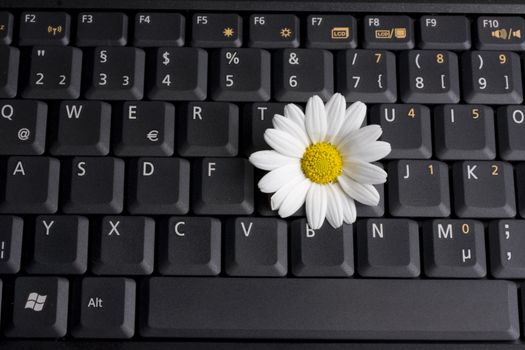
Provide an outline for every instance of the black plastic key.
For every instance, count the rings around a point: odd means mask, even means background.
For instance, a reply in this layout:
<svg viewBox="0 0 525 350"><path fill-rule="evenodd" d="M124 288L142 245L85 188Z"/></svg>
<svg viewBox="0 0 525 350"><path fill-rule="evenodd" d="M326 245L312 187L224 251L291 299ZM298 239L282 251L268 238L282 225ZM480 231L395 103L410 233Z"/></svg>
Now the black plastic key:
<svg viewBox="0 0 525 350"><path fill-rule="evenodd" d="M0 98L11 98L15 97L17 93L18 83L19 61L20 56L19 49L13 47L5 46L0 46Z"/></svg>
<svg viewBox="0 0 525 350"><path fill-rule="evenodd" d="M501 278L524 279L525 275L525 248L525 224L525 220L498 220L490 223L489 228L490 252L491 272L494 277Z"/></svg>
<svg viewBox="0 0 525 350"><path fill-rule="evenodd" d="M272 120L275 114L283 115L286 104L284 103L255 103L253 104L246 104L243 113L243 124L242 138L244 154L248 156L253 152L263 150L269 148L264 139L264 134L265 130L272 127Z"/></svg>
<svg viewBox="0 0 525 350"><path fill-rule="evenodd" d="M414 39L413 20L407 16L397 16L393 15L383 16L369 16L364 17L363 21L364 27L364 40L363 44L364 48L375 49L389 49L396 50L413 49L415 40Z"/></svg>
<svg viewBox="0 0 525 350"><path fill-rule="evenodd" d="M22 254L23 230L24 223L22 218L14 216L0 215L0 274L5 275L18 273L20 269Z"/></svg>
<svg viewBox="0 0 525 350"><path fill-rule="evenodd" d="M224 47L239 47L242 45L243 35L242 31L243 27L242 17L236 14L224 13L197 13L193 15L192 24L192 46L197 47L209 48Z"/></svg>
<svg viewBox="0 0 525 350"><path fill-rule="evenodd" d="M463 50L467 50L471 48L471 37L470 22L468 18L464 16L441 16L430 15L420 17L419 22L419 48L424 49Z"/></svg>
<svg viewBox="0 0 525 350"><path fill-rule="evenodd" d="M502 159L509 161L525 161L525 108L522 106L502 106L497 111L497 126L498 138L497 136L499 154Z"/></svg>
<svg viewBox="0 0 525 350"><path fill-rule="evenodd" d="M70 40L71 20L70 15L64 12L35 12L29 11L21 13L20 18L19 45L23 46L44 45L68 45Z"/></svg>
<svg viewBox="0 0 525 350"><path fill-rule="evenodd" d="M516 192L518 201L519 211L520 214L522 218L525 218L525 163L521 163L516 166L516 175L515 173L516 182L517 186L516 187L517 191Z"/></svg>
<svg viewBox="0 0 525 350"><path fill-rule="evenodd" d="M307 28L306 46L310 48L336 49L355 48L357 44L358 33L357 28L357 22L354 17L346 14L342 15L336 15L314 14L307 17L306 29Z"/></svg>
<svg viewBox="0 0 525 350"><path fill-rule="evenodd" d="M136 14L135 19L135 26L134 45L142 47L178 46L183 46L185 41L185 17L177 13L141 12Z"/></svg>
<svg viewBox="0 0 525 350"><path fill-rule="evenodd" d="M8 12L4 11L0 12L0 44L6 45L10 45L12 43L13 37L13 27L14 21L13 16L12 14Z"/></svg>
<svg viewBox="0 0 525 350"><path fill-rule="evenodd" d="M76 45L86 47L93 46L126 46L128 35L128 18L126 14L118 12L81 12L78 16L77 24Z"/></svg>
<svg viewBox="0 0 525 350"><path fill-rule="evenodd" d="M300 41L300 25L299 18L292 14L252 14L249 19L249 47L266 48L295 48L299 47Z"/></svg>
<svg viewBox="0 0 525 350"><path fill-rule="evenodd" d="M522 35L525 33L525 21L522 17L514 16L495 17L491 16L482 16L477 18L477 48L481 50L512 50L521 51L525 50L525 36Z"/></svg>

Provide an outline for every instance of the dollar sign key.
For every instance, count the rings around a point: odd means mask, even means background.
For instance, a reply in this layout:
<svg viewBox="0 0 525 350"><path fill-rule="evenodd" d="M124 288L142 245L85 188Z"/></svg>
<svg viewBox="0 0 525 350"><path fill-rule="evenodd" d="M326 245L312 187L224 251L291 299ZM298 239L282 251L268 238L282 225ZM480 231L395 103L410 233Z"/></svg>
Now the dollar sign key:
<svg viewBox="0 0 525 350"><path fill-rule="evenodd" d="M169 52L165 51L162 56L163 58L163 64L167 66L170 62L169 56L170 54Z"/></svg>

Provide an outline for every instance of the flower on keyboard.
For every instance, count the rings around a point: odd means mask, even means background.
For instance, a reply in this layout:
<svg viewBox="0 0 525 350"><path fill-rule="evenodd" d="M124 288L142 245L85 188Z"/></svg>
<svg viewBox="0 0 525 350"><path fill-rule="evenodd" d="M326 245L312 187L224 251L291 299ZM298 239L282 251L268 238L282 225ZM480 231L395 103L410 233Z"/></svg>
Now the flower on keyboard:
<svg viewBox="0 0 525 350"><path fill-rule="evenodd" d="M321 227L325 219L335 228L339 227L344 223L353 223L356 219L355 200L366 205L375 206L379 203L380 195L373 185L386 182L387 174L383 169L370 163L381 159L391 152L390 143L378 140L382 133L380 125L370 125L361 127L366 116L366 105L360 102L353 103L347 110L345 98L340 94L335 94L325 105L319 96L312 96L308 101L305 114L296 104L288 104L284 110L284 116L276 114L273 119L273 127L265 130L264 139L273 150L255 152L250 157L250 162L256 167L269 172L258 183L259 189L264 193L274 193L271 198L271 208L278 211L279 215L284 218L294 214L305 203L307 220L311 228L316 229Z"/></svg>

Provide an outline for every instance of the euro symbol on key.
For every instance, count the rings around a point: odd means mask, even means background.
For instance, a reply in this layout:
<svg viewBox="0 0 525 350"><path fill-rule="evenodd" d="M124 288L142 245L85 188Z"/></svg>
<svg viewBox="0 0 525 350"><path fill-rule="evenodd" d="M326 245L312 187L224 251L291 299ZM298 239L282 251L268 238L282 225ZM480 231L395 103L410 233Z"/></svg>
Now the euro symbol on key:
<svg viewBox="0 0 525 350"><path fill-rule="evenodd" d="M146 136L151 142L157 142L159 139L158 134L159 136L159 131L157 130L152 130L148 132Z"/></svg>

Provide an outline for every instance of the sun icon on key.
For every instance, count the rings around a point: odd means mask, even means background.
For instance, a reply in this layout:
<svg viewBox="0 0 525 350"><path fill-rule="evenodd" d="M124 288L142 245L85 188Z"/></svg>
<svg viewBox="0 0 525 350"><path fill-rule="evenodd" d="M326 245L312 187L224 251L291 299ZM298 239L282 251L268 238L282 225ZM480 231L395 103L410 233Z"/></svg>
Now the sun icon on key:
<svg viewBox="0 0 525 350"><path fill-rule="evenodd" d="M228 28L224 28L223 33L224 36L229 38L233 37L233 36L235 33L234 29L230 27L226 27Z"/></svg>
<svg viewBox="0 0 525 350"><path fill-rule="evenodd" d="M280 36L283 38L287 38L291 37L292 33L292 30L289 28L285 27L280 30Z"/></svg>

